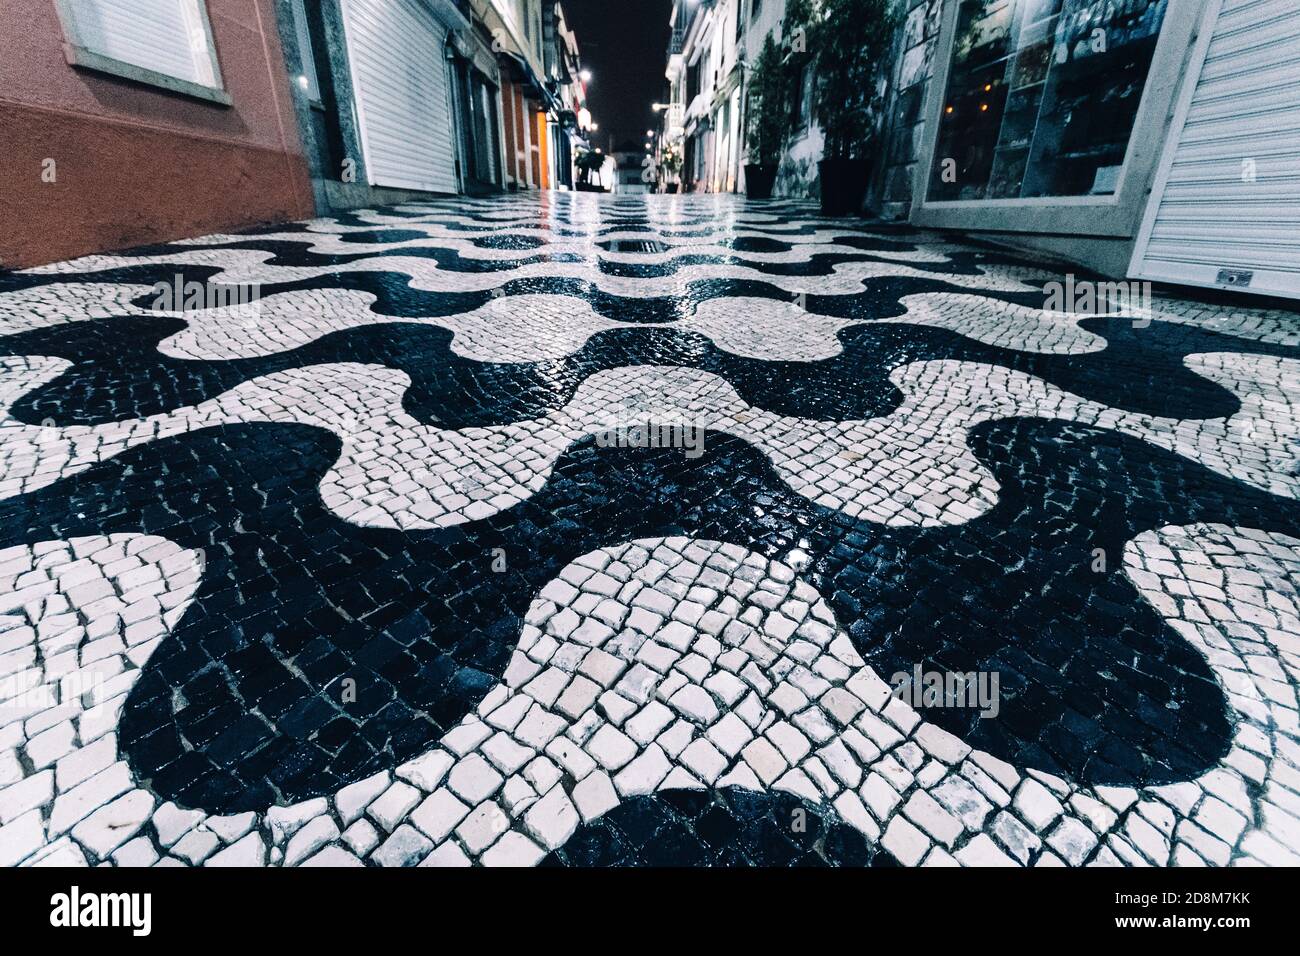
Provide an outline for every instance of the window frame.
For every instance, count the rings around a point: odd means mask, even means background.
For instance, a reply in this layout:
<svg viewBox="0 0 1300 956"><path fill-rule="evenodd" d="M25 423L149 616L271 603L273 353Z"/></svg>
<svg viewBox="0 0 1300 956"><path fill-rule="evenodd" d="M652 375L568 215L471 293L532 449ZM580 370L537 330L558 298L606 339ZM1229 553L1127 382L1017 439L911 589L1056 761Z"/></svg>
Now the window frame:
<svg viewBox="0 0 1300 956"><path fill-rule="evenodd" d="M299 65L301 70L299 76L308 78L308 87L303 87L297 76L294 81L310 106L319 109L323 109L323 98L319 74L316 64L315 45L311 35L310 23L304 0L290 0L290 14L293 21L295 41L298 48Z"/></svg>
<svg viewBox="0 0 1300 956"><path fill-rule="evenodd" d="M195 0L200 23L205 33L206 46L214 79L214 86L209 86L122 61L90 49L81 42L73 0L56 0L56 9L63 32L65 59L71 65L110 75L225 106L231 106L233 101L225 87L207 8L207 0Z"/></svg>

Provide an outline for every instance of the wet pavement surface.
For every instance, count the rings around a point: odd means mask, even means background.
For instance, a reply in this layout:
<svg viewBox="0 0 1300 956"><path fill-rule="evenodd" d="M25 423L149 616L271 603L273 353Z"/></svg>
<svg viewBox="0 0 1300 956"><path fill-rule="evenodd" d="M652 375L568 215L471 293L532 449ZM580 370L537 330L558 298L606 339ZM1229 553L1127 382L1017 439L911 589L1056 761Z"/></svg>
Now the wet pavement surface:
<svg viewBox="0 0 1300 956"><path fill-rule="evenodd" d="M1105 307L1058 294L1091 290L1093 278L905 226L820 218L808 204L717 196L598 197L559 194L403 206L74 260L0 278L0 863L424 865L1142 865L1300 862L1300 508L1300 313L1155 295Z"/></svg>

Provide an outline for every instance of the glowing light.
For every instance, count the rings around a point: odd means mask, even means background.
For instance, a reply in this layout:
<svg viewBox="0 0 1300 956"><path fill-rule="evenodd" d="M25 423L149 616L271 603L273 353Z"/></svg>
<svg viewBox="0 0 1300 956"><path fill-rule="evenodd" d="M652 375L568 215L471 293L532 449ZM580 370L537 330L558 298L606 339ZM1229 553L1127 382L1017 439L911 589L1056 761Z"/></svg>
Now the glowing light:
<svg viewBox="0 0 1300 956"><path fill-rule="evenodd" d="M579 72L579 78L585 83L591 82L592 76L591 71L584 69Z"/></svg>

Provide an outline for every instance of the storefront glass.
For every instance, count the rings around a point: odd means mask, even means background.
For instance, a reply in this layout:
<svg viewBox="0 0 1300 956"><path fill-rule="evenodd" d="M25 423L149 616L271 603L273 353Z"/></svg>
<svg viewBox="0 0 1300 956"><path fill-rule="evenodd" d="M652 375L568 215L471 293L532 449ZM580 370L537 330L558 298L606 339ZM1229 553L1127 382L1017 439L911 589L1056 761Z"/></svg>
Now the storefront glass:
<svg viewBox="0 0 1300 956"><path fill-rule="evenodd" d="M942 106L928 202L1113 194L1116 186L1169 0L961 0L946 97Z"/></svg>

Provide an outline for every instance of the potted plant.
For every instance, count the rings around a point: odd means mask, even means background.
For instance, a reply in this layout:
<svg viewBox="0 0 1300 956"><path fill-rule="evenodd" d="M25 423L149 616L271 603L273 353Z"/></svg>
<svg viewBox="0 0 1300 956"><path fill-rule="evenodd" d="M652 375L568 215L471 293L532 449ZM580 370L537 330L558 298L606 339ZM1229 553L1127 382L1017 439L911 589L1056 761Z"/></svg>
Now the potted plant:
<svg viewBox="0 0 1300 956"><path fill-rule="evenodd" d="M766 37L750 73L747 89L746 138L749 162L745 166L746 193L749 199L767 199L771 197L786 129L786 79L782 53L773 36L770 32Z"/></svg>
<svg viewBox="0 0 1300 956"><path fill-rule="evenodd" d="M869 179L869 153L874 143L880 108L879 77L893 42L897 19L890 0L821 0L807 22L809 50L816 54L816 75L813 98L824 137L823 158L819 164L822 212L828 215L850 215L861 211Z"/></svg>

